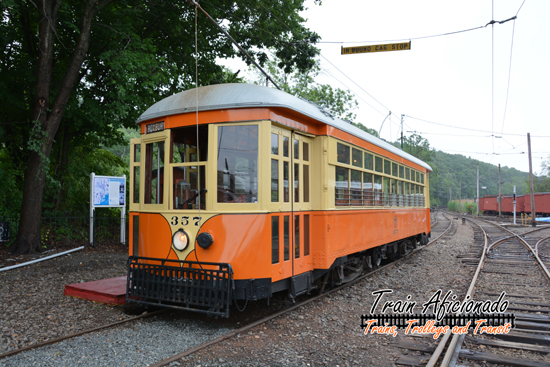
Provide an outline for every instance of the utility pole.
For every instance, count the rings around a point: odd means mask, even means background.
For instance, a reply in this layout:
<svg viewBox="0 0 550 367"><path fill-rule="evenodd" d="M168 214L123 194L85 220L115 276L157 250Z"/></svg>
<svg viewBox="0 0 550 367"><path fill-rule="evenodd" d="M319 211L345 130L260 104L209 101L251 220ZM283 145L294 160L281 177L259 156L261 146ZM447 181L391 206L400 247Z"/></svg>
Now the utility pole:
<svg viewBox="0 0 550 367"><path fill-rule="evenodd" d="M513 190L513 222L515 226L516 224L516 185L514 185Z"/></svg>
<svg viewBox="0 0 550 367"><path fill-rule="evenodd" d="M460 211L461 201L461 180L460 178L459 185L459 209Z"/></svg>
<svg viewBox="0 0 550 367"><path fill-rule="evenodd" d="M403 151L403 126L404 114L401 114L401 148Z"/></svg>
<svg viewBox="0 0 550 367"><path fill-rule="evenodd" d="M530 139L530 133L527 133L528 147L529 170L530 178L530 189L531 211L531 222L532 226L536 226L536 213L535 209L534 190L533 176L532 167L531 146Z"/></svg>
<svg viewBox="0 0 550 367"><path fill-rule="evenodd" d="M501 217L501 168L500 164L498 165L499 169L499 192L498 201L499 213L499 217Z"/></svg>
<svg viewBox="0 0 550 367"><path fill-rule="evenodd" d="M477 195L476 200L477 212L478 217L479 215L479 163L477 166Z"/></svg>

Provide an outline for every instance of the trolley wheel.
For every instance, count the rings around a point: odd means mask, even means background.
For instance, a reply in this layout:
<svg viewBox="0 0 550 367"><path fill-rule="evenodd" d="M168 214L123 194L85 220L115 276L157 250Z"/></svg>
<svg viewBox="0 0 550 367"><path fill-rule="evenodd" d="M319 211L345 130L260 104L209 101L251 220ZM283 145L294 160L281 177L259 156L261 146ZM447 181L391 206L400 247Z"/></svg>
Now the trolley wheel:
<svg viewBox="0 0 550 367"><path fill-rule="evenodd" d="M398 258L400 258L405 255L407 254L407 246L406 242L402 242L398 244Z"/></svg>
<svg viewBox="0 0 550 367"><path fill-rule="evenodd" d="M372 265L372 269L375 269L379 267L381 263L382 259L382 257L381 250L377 247L376 247L372 249L370 253L370 257Z"/></svg>

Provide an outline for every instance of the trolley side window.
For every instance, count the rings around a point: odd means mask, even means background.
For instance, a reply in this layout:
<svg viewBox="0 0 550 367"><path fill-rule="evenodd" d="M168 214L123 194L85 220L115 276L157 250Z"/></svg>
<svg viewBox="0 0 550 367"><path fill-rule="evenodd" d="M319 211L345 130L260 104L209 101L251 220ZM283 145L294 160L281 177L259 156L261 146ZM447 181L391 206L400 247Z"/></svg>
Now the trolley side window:
<svg viewBox="0 0 550 367"><path fill-rule="evenodd" d="M272 252L272 264L280 263L279 262L279 217L277 216L273 216L272 219Z"/></svg>
<svg viewBox="0 0 550 367"><path fill-rule="evenodd" d="M246 125L242 126L218 126L218 132L217 191L217 199L218 203L252 203L257 202L258 194L258 125Z"/></svg>
<svg viewBox="0 0 550 367"><path fill-rule="evenodd" d="M350 163L350 147L340 143L337 143L337 160L339 163L348 164Z"/></svg>
<svg viewBox="0 0 550 367"><path fill-rule="evenodd" d="M163 202L164 163L164 142L155 142L146 144L145 160L145 193L144 204L162 204Z"/></svg>

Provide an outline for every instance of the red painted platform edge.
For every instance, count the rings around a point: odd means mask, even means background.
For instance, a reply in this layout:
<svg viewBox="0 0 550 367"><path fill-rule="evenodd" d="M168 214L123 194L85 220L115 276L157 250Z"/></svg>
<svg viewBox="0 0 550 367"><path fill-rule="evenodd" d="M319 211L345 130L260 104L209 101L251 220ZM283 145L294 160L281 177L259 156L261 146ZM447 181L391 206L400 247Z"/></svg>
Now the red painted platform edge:
<svg viewBox="0 0 550 367"><path fill-rule="evenodd" d="M125 303L126 291L126 277L117 277L115 278L111 278L81 283L70 284L65 286L64 295L71 296L79 298L107 304L119 305Z"/></svg>
<svg viewBox="0 0 550 367"><path fill-rule="evenodd" d="M122 295L110 295L100 294L93 292L77 290L75 289L65 288L64 293L65 296L70 296L83 299L90 300L96 302L114 305L120 305L126 303L126 294Z"/></svg>

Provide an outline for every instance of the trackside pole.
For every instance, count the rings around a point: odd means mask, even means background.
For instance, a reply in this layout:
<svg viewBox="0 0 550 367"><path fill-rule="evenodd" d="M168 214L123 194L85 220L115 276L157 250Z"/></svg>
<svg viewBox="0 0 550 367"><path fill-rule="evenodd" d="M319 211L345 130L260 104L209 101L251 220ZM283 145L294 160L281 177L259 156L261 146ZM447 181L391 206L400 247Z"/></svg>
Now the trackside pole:
<svg viewBox="0 0 550 367"><path fill-rule="evenodd" d="M126 187L124 187L124 204L122 208L121 209L121 233L120 231L121 237L121 244L125 244L125 219L126 203L125 196L127 192ZM124 179L124 183L126 183L126 176L124 173L123 177Z"/></svg>
<svg viewBox="0 0 550 367"><path fill-rule="evenodd" d="M94 181L95 173L92 172L90 175L90 232L90 236L89 240L91 247L94 247L93 239L94 237L94 227L93 223L94 219L93 190Z"/></svg>
<svg viewBox="0 0 550 367"><path fill-rule="evenodd" d="M513 191L513 222L515 226L516 224L516 187L514 184Z"/></svg>

